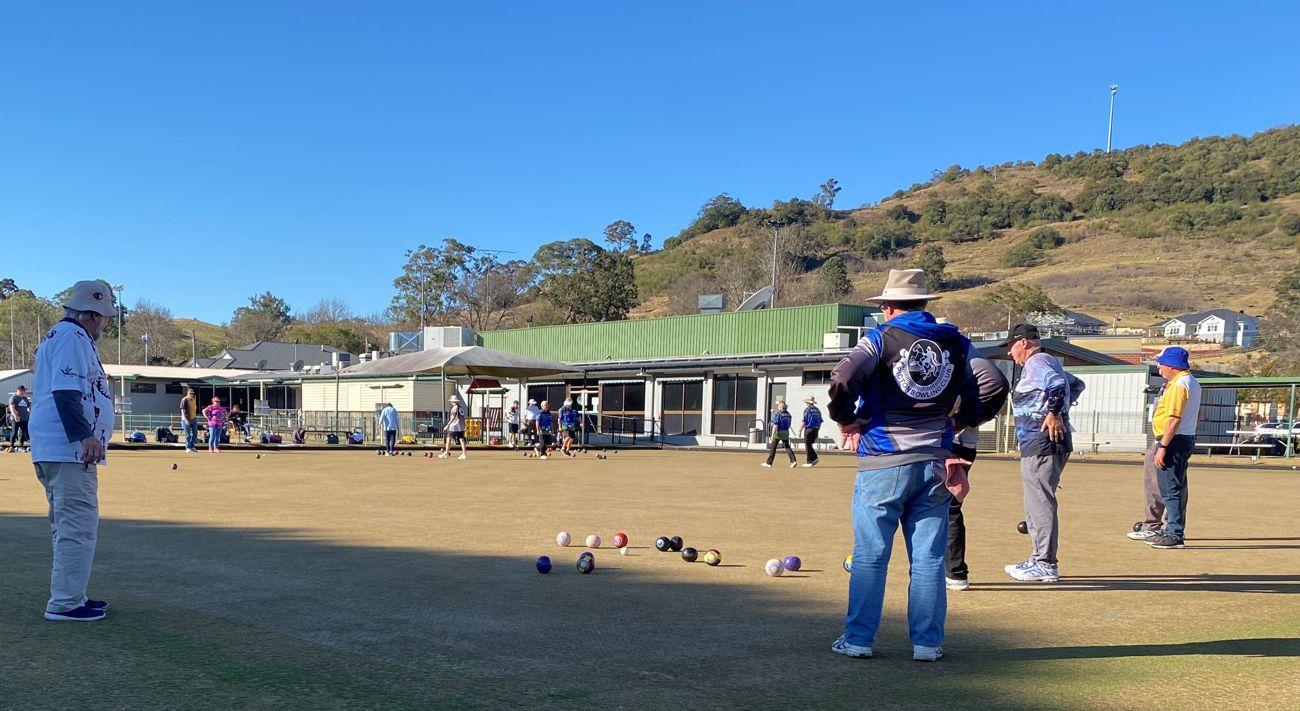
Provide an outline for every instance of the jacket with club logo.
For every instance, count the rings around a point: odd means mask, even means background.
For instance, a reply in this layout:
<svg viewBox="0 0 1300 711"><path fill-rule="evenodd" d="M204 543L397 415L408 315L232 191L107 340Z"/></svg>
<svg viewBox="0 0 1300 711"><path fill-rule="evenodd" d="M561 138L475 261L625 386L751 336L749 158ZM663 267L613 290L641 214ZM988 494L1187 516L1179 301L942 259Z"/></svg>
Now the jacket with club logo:
<svg viewBox="0 0 1300 711"><path fill-rule="evenodd" d="M1007 382L999 370L973 347L954 325L937 323L931 314L921 311L903 313L864 335L854 349L832 370L828 414L842 426L857 424L861 431L858 450L861 469L880 469L949 456L954 442L954 419L959 427L974 427L994 417L1007 395Z"/></svg>

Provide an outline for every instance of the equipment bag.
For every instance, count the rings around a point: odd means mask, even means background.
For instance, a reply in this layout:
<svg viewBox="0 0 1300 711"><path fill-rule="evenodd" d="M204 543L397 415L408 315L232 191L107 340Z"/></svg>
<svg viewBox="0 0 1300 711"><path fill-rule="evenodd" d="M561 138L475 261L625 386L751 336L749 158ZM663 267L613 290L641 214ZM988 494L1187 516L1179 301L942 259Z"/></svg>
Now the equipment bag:
<svg viewBox="0 0 1300 711"><path fill-rule="evenodd" d="M326 438L327 444L335 445L339 443L339 437L334 433L328 433Z"/></svg>

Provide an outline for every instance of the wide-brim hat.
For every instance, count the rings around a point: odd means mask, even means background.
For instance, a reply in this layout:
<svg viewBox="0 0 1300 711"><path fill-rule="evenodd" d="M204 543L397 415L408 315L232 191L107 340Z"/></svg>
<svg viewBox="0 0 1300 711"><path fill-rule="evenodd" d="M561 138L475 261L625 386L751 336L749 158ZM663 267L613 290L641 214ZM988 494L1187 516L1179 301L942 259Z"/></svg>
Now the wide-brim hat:
<svg viewBox="0 0 1300 711"><path fill-rule="evenodd" d="M63 306L72 310L96 313L107 317L112 317L117 315L111 288L103 282L92 280L83 280L73 285L69 291L69 295Z"/></svg>
<svg viewBox="0 0 1300 711"><path fill-rule="evenodd" d="M815 398L812 394L803 399L804 404L815 404Z"/></svg>
<svg viewBox="0 0 1300 711"><path fill-rule="evenodd" d="M885 286L880 295L866 299L870 302L891 302L932 301L942 297L929 292L926 282L925 272L920 269L910 269L896 270L890 269Z"/></svg>

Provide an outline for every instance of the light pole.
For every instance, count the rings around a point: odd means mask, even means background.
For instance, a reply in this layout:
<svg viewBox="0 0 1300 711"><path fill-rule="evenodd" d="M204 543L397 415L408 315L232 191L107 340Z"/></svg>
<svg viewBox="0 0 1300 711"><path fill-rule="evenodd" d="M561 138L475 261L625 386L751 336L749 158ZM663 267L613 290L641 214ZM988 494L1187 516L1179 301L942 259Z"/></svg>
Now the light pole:
<svg viewBox="0 0 1300 711"><path fill-rule="evenodd" d="M1111 152L1112 144L1113 124L1115 97L1117 93L1118 87L1115 83L1109 86L1110 98L1110 107L1108 123L1108 130L1106 150L1107 153Z"/></svg>
<svg viewBox="0 0 1300 711"><path fill-rule="evenodd" d="M123 285L114 285L109 287L118 293L117 304L116 302L118 317L118 331L117 338L118 352L117 356L118 365L122 365L122 333L123 329L122 302L122 297Z"/></svg>

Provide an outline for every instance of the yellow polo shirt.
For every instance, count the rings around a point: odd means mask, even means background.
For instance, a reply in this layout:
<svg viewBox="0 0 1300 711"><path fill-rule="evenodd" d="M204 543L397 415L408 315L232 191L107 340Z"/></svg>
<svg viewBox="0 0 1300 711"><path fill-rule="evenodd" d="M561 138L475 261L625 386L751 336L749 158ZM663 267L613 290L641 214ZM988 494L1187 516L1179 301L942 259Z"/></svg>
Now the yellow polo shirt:
<svg viewBox="0 0 1300 711"><path fill-rule="evenodd" d="M1166 384L1163 392L1156 405L1152 422L1153 433L1159 438L1165 434L1168 422L1171 417L1182 417L1176 435L1195 435L1198 422L1201 396L1199 382L1188 371L1182 371Z"/></svg>

